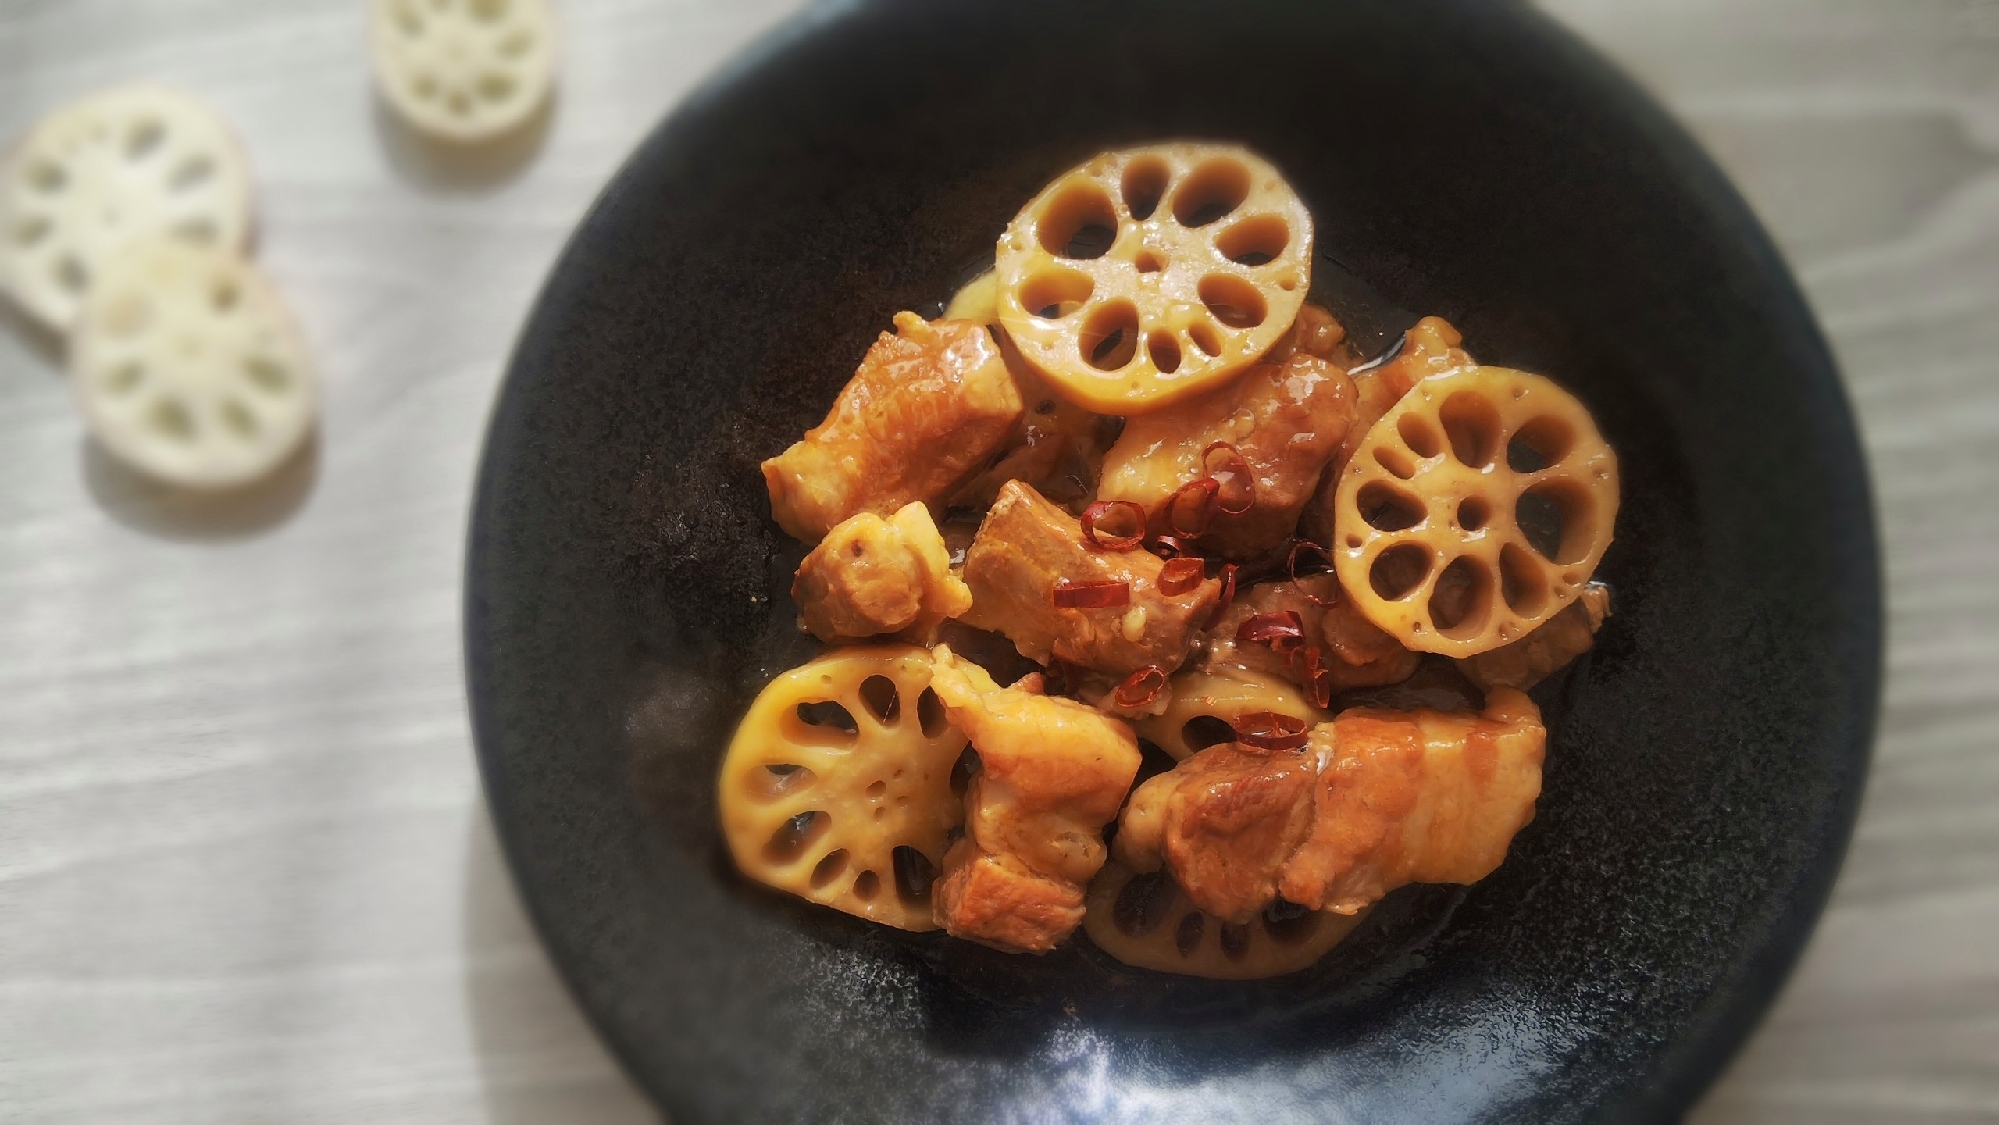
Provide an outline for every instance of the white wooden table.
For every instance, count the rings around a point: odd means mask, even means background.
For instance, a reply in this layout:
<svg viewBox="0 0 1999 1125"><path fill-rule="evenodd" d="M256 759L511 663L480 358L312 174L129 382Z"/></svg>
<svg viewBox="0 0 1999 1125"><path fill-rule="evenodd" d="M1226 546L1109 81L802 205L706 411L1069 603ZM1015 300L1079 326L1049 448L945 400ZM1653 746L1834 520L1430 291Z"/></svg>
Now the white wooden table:
<svg viewBox="0 0 1999 1125"><path fill-rule="evenodd" d="M370 99L359 0L0 0L0 139L76 93L138 77L175 81L213 103L241 129L262 184L261 256L294 301L325 369L326 417L317 453L243 505L193 505L143 485L89 451L69 405L52 345L10 320L0 323L0 1120L46 1122L641 1122L655 1119L578 1018L525 925L479 804L457 652L461 536L483 422L510 339L564 235L645 128L717 62L790 11L797 0L557 0L565 59L560 104L538 143L479 162L442 162L410 142ZM1790 252L1844 363L1876 473L1893 610L1884 729L1859 831L1831 910L1778 1008L1695 1118L1702 1123L1999 1121L1999 593L1999 5L1985 0L1555 0L1554 9L1652 84L1720 154Z"/></svg>

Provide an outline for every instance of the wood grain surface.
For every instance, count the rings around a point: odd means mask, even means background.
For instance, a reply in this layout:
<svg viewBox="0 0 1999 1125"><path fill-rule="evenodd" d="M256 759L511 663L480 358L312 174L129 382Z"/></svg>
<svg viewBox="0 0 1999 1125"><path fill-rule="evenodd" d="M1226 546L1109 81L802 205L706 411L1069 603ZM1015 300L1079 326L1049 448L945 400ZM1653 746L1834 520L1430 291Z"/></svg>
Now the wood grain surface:
<svg viewBox="0 0 1999 1125"><path fill-rule="evenodd" d="M225 504L188 502L136 480L91 450L68 400L56 343L0 312L0 1121L642 1123L657 1120L584 1026L526 927L479 803L457 648L462 533L481 428L512 336L564 236L646 127L722 59L794 9L797 0L556 0L563 64L559 102L524 141L462 159L441 156L409 137L370 95L360 0L0 0L0 139L74 95L135 77L173 81L215 105L241 132L261 183L259 256L291 297L323 365L326 410L319 442L268 485ZM1770 1019L1692 1120L1719 1123L1999 1122L1999 499L1999 5L1986 0L1551 0L1551 9L1655 89L1720 157L1786 248L1840 355L1871 456L1889 566L1889 676L1878 755L1854 846L1825 921Z"/></svg>

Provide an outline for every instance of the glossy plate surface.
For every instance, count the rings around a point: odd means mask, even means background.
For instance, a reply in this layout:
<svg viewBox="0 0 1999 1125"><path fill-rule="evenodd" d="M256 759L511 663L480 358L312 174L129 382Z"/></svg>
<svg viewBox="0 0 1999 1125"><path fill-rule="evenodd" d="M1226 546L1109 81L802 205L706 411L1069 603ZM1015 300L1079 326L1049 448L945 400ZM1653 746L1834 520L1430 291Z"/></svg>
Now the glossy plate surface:
<svg viewBox="0 0 1999 1125"><path fill-rule="evenodd" d="M1737 196L1682 132L1597 58L1529 9L1495 2L908 2L818 8L739 60L663 123L614 180L561 259L524 332L491 424L470 537L466 621L472 713L493 816L539 930L593 1022L678 1125L712 1121L1622 1121L1670 1118L1692 1100L1754 1024L1816 919L1850 833L1874 724L1881 637L1876 549L1864 468L1833 365L1790 277ZM1395 896L1312 972L1248 985L1168 978L1116 965L1082 941L1040 960L879 928L747 886L731 872L715 823L714 774L735 719L763 682L803 657L786 591L799 550L772 525L757 465L814 423L896 309L933 312L1042 183L1095 149L1176 135L1245 141L1281 167L1314 211L1322 293L1354 277L1392 306L1451 318L1481 360L1548 373L1583 397L1623 460L1623 513L1601 573L1617 587L1617 614L1583 664L1539 693L1552 731L1543 802L1500 872L1467 892L1419 887Z"/></svg>

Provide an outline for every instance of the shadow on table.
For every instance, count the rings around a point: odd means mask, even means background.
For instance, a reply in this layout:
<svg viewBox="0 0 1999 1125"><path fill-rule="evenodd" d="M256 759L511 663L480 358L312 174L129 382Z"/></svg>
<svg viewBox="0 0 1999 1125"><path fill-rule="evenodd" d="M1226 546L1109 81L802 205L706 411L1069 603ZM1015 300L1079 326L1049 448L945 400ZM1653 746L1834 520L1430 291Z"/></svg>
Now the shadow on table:
<svg viewBox="0 0 1999 1125"><path fill-rule="evenodd" d="M467 1007L489 1120L496 1125L662 1125L660 1116L629 1081L587 1025L547 959L522 910L483 803L470 818L464 907Z"/></svg>
<svg viewBox="0 0 1999 1125"><path fill-rule="evenodd" d="M532 116L517 127L486 142L455 143L429 138L413 128L377 93L372 100L371 119L390 166L416 187L434 192L480 193L497 189L521 172L546 143L560 93L553 91Z"/></svg>
<svg viewBox="0 0 1999 1125"><path fill-rule="evenodd" d="M291 456L268 475L241 487L210 492L176 487L152 480L122 465L93 439L85 438L81 450L81 467L88 492L102 510L123 525L159 538L186 541L211 541L253 537L284 524L300 509L316 483L319 465L319 439L315 433Z"/></svg>

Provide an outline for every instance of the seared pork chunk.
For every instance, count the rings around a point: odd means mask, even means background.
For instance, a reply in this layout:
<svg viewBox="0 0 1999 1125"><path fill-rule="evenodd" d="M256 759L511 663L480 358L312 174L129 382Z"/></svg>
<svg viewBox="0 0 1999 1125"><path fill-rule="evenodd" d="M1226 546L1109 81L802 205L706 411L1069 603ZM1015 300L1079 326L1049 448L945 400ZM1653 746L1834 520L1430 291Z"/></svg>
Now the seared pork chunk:
<svg viewBox="0 0 1999 1125"><path fill-rule="evenodd" d="M1024 686L1000 688L984 670L940 646L933 650L932 685L950 722L969 737L981 764L967 792L967 836L945 857L945 872L932 897L935 918L950 933L1007 949L1044 952L1064 940L1083 916L1083 886L1105 862L1103 827L1115 817L1138 769L1141 753L1127 724L1074 701L1040 695Z"/></svg>
<svg viewBox="0 0 1999 1125"><path fill-rule="evenodd" d="M860 513L837 525L801 563L791 590L807 629L827 643L861 641L883 634L897 634L916 643L927 642L939 624L966 611L971 606L971 592L951 570L947 549L924 503L912 502L886 520L872 513Z"/></svg>
<svg viewBox="0 0 1999 1125"><path fill-rule="evenodd" d="M1496 688L1482 713L1404 712L1354 709L1316 727L1303 750L1262 752L1238 745L1211 746L1143 785L1127 807L1118 835L1119 858L1142 870L1164 864L1197 907L1227 920L1243 921L1278 897L1302 907L1352 914L1408 883L1472 883L1499 867L1514 835L1531 820L1539 791L1545 736L1537 708L1517 690Z"/></svg>
<svg viewBox="0 0 1999 1125"><path fill-rule="evenodd" d="M963 575L975 598L972 610L963 617L970 624L1006 634L1024 656L1043 664L1058 660L1120 678L1149 665L1170 673L1186 659L1197 628L1210 616L1220 594L1219 582L1209 578L1183 594L1168 596L1158 589L1163 560L1143 550L1116 552L1095 549L1084 539L1079 521L1017 480L1004 485L967 553ZM1059 608L1053 599L1057 584L1062 583L1124 582L1129 590L1129 604L1110 608Z"/></svg>
<svg viewBox="0 0 1999 1125"><path fill-rule="evenodd" d="M1482 689L1504 686L1526 691L1592 647L1594 636L1610 613L1610 592L1608 586L1594 582L1587 584L1578 599L1525 636L1508 644L1457 662L1461 670Z"/></svg>
<svg viewBox="0 0 1999 1125"><path fill-rule="evenodd" d="M884 333L872 347L822 423L780 455L762 463L775 519L786 532L808 543L816 542L835 526L859 512L887 515L914 501L941 502L982 467L1011 432L1022 411L1021 398L988 329L972 321L927 322L906 311L895 316L896 334Z"/></svg>
<svg viewBox="0 0 1999 1125"><path fill-rule="evenodd" d="M1223 470L1224 452L1206 453L1218 441L1233 445L1248 466L1254 487L1252 506L1239 514L1214 511L1201 543L1239 559L1275 547L1291 535L1326 466L1349 433L1356 408L1353 384L1338 366L1300 349L1281 362L1257 365L1219 389L1128 419L1122 434L1104 457L1098 499L1131 501L1144 509L1155 533L1172 530L1168 502L1184 485ZM1240 506L1243 497L1232 480L1222 498L1230 508Z"/></svg>

